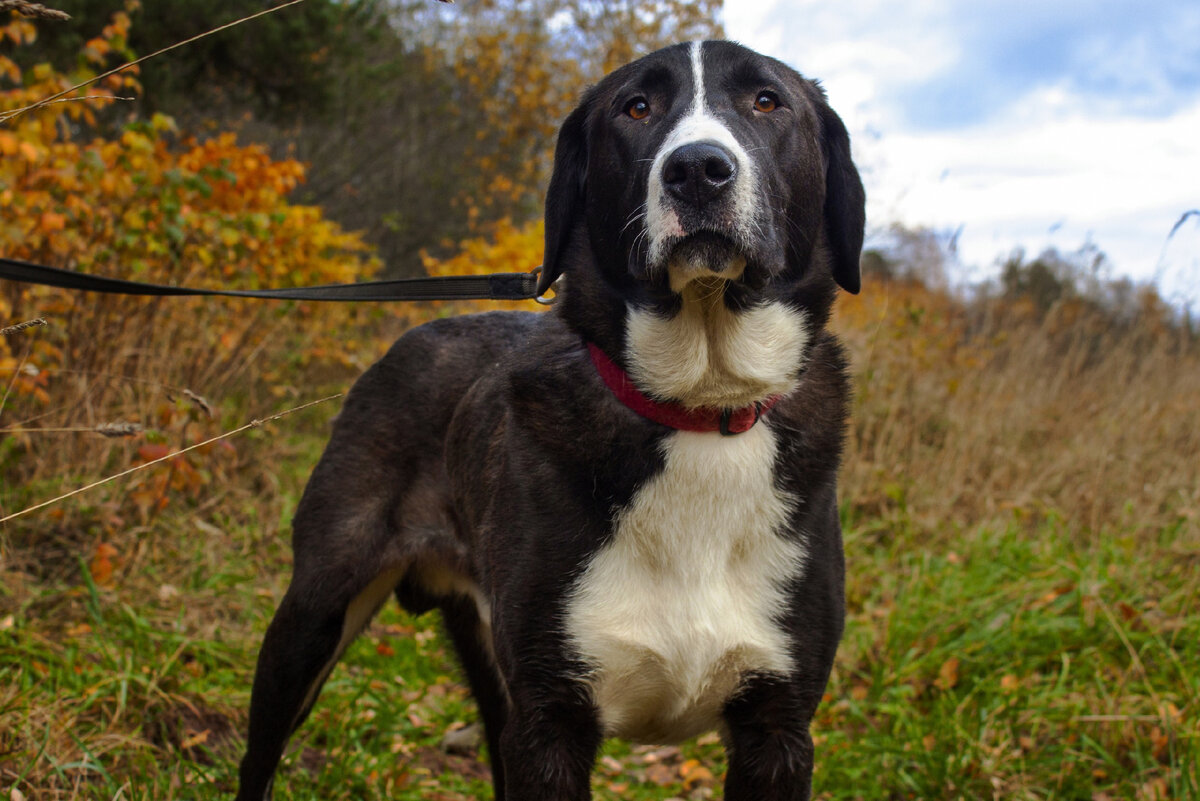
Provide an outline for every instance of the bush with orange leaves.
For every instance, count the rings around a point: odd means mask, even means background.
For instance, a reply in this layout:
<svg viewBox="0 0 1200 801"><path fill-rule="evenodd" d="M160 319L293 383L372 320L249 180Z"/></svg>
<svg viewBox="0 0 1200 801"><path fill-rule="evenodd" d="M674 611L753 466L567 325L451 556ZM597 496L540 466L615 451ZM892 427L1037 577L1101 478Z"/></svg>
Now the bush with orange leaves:
<svg viewBox="0 0 1200 801"><path fill-rule="evenodd" d="M0 255L109 276L171 284L247 288L353 281L370 275L378 267L359 237L324 219L319 209L288 203L288 194L305 175L298 161L273 161L261 147L239 145L231 134L202 141L180 137L167 116L116 124L120 96L138 91L133 70L123 71L51 104L28 108L98 73L114 56L125 61L129 17L119 12L99 37L85 44L78 73L63 75L44 65L23 72L13 61L0 55ZM0 336L0 516L27 500L19 488L40 477L92 476L144 457L168 439L174 447L202 438L218 425L222 409L236 418L273 396L310 397L311 390L292 390L299 369L323 364L359 367L364 346L352 333L363 312L348 306L255 301L151 299L78 293L6 282L0 290L0 328L38 317L49 324ZM200 455L140 481L161 483L137 504L145 512L176 490L195 495ZM98 437L55 435L51 431L87 429L113 421L136 422L150 430L148 443L124 443ZM35 37L34 23L14 16L0 25L0 37L19 45Z"/></svg>

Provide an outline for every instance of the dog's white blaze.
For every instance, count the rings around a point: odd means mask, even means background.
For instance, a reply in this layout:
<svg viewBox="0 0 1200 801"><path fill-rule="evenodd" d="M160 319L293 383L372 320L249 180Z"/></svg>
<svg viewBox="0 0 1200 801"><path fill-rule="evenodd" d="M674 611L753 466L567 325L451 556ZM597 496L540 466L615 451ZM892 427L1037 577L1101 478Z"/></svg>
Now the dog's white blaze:
<svg viewBox="0 0 1200 801"><path fill-rule="evenodd" d="M787 675L793 668L786 635L774 621L781 608L786 583L801 573L805 552L799 543L779 535L797 499L780 492L772 479L777 440L768 426L759 425L735 437L686 432L673 433L664 443L665 470L647 483L618 518L614 538L590 563L569 599L567 628L582 659L591 668L588 678L606 735L648 742L674 742L720 726L722 709L748 671Z"/></svg>
<svg viewBox="0 0 1200 801"><path fill-rule="evenodd" d="M739 407L789 392L795 385L808 337L804 312L779 303L767 303L734 313L724 306L721 290L697 281L684 288L680 312L669 318L638 307L629 307L627 317L627 356L633 381L642 391L661 398L676 399L689 406Z"/></svg>
<svg viewBox="0 0 1200 801"><path fill-rule="evenodd" d="M756 194L757 179L754 162L730 130L710 112L705 97L701 42L693 42L690 49L690 59L693 81L693 97L689 112L669 134L656 155L649 175L646 221L646 227L649 243L648 261L652 266L664 263L668 246L684 232L665 192L662 179L663 168L667 158L678 148L691 142L712 141L726 148L734 158L738 173L733 188L733 220L728 234L735 239L750 239L755 226Z"/></svg>

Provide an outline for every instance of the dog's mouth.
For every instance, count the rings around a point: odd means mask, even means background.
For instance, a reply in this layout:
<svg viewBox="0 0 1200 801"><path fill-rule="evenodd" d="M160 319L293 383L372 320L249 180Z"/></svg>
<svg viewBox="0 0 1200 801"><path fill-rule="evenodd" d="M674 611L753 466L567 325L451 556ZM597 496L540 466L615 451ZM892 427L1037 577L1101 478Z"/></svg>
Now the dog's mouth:
<svg viewBox="0 0 1200 801"><path fill-rule="evenodd" d="M672 291L679 293L689 283L699 280L708 281L719 279L730 281L739 279L745 270L747 259L743 251L733 239L719 232L704 230L680 238L669 247L667 259L668 275Z"/></svg>

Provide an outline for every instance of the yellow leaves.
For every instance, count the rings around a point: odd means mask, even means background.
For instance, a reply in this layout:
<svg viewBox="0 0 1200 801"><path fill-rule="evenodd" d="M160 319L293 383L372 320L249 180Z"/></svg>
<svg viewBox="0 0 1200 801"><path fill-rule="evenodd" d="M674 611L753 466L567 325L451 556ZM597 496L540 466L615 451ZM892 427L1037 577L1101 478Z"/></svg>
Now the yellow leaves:
<svg viewBox="0 0 1200 801"><path fill-rule="evenodd" d="M135 152L146 153L151 153L154 149L154 142L145 134L133 128L129 128L124 131L121 136L120 141L126 150Z"/></svg>
<svg viewBox="0 0 1200 801"><path fill-rule="evenodd" d="M32 142L22 139L10 132L0 131L0 156L7 157L19 157L26 162L35 163L40 160L44 152L44 148L40 148Z"/></svg>
<svg viewBox="0 0 1200 801"><path fill-rule="evenodd" d="M30 44L35 41L37 33L36 27L31 21L20 18L14 18L7 24L0 27L0 39L7 38L15 45Z"/></svg>
<svg viewBox="0 0 1200 801"><path fill-rule="evenodd" d="M121 223L124 229L131 231L140 231L145 227L142 215L139 210L130 208L121 215Z"/></svg>
<svg viewBox="0 0 1200 801"><path fill-rule="evenodd" d="M99 66L103 64L108 55L112 51L112 47L107 40L98 37L88 41L83 48L82 54L86 60Z"/></svg>
<svg viewBox="0 0 1200 801"><path fill-rule="evenodd" d="M447 260L436 260L422 253L422 261L427 271L432 275L467 275L491 272L526 272L541 264L544 245L544 223L540 220L516 227L510 220L504 219L497 223L491 236L468 239L460 243L459 254Z"/></svg>

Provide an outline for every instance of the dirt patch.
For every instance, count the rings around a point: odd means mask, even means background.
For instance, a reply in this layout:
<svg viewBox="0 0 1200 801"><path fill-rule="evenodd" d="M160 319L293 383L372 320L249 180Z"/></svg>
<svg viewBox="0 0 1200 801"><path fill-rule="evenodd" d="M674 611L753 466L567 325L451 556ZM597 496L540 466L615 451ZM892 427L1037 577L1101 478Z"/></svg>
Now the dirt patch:
<svg viewBox="0 0 1200 801"><path fill-rule="evenodd" d="M453 772L468 778L490 781L492 776L490 766L476 755L465 755L454 753L447 753L439 748L425 748L415 752L409 766L428 770L434 777L446 772Z"/></svg>
<svg viewBox="0 0 1200 801"><path fill-rule="evenodd" d="M183 702L175 705L162 714L146 722L145 729L147 739L165 749L179 752L195 762L208 765L214 762L213 753L239 738L238 727L230 716L222 712L196 704Z"/></svg>

